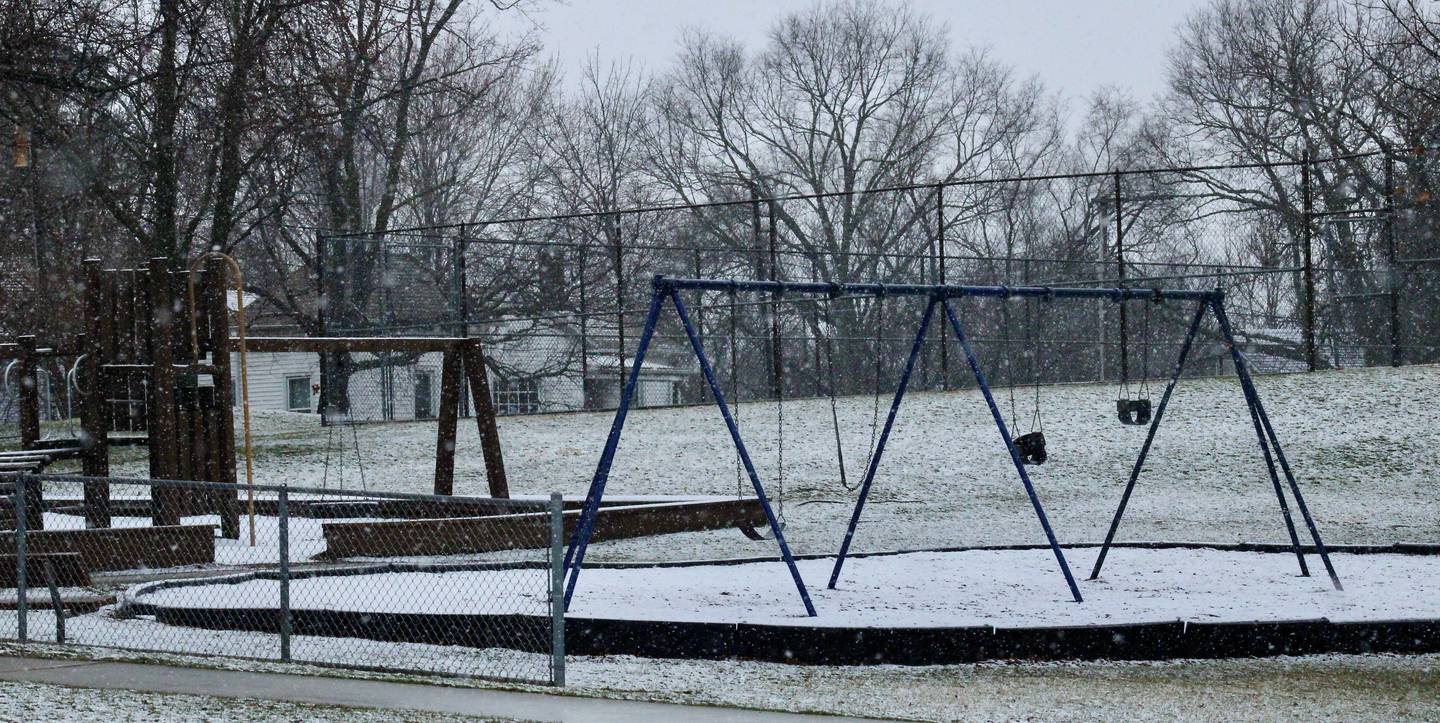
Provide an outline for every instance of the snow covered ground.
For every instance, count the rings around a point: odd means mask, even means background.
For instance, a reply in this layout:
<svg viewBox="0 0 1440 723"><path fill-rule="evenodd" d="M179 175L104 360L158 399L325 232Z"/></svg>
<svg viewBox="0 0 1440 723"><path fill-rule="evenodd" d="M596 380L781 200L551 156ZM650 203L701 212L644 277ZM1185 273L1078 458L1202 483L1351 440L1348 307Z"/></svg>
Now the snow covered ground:
<svg viewBox="0 0 1440 723"><path fill-rule="evenodd" d="M1330 656L1301 659L1111 664L832 668L735 662L572 658L569 680L580 691L747 706L931 719L1102 718L1227 720L1245 718L1440 719L1440 657ZM1440 367L1340 371L1262 378L1256 381L1327 543L1440 542ZM977 392L912 394L903 408L856 542L856 551L1042 542L1041 533ZM1186 380L1179 388L1121 532L1120 538L1229 542L1283 542L1284 528L1234 379ZM1067 543L1100 540L1145 432L1114 421L1113 386L1045 387L1040 396L1052 461L1031 471L1059 538ZM637 409L630 418L609 489L615 494L735 494L734 458L716 409ZM834 554L854 497L839 485L827 400L788 402L784 443L787 535L798 552ZM584 494L612 417L610 412L501 419L500 428L514 492ZM1382 576L1391 556L1336 557L1347 592L1331 592L1322 578L1294 578L1293 559L1277 554L1272 562L1225 564L1176 583L1224 615L1223 592L1248 582L1307 611L1316 599L1388 607L1406 604L1388 589L1362 599L1361 581ZM257 481L318 486L331 455L327 485L359 488L354 441L319 428L309 416L275 414L259 418ZM433 422L359 427L367 486L373 489L428 492L434 445ZM774 542L751 542L732 530L595 544L590 560L661 560L772 555ZM96 615L69 621L76 641L114 641L195 652L195 638L179 639L168 625ZM1081 587L1093 600L1138 593L1124 584L1163 585L1176 571L1122 549L1108 561L1104 580ZM792 615L799 609L782 567L768 564L751 576L724 580L731 591L753 593L755 614ZM777 494L774 405L753 403L741 409L742 425L764 479ZM859 479L870 439L871 399L842 399L839 410L850 480ZM460 494L485 495L483 465L473 424L461 425L456 490ZM274 636L210 630L204 650L219 654L271 655ZM459 653L347 640L348 653L380 665ZM1035 607L1066 598L1052 559L1039 560L1036 592L1014 591L1007 603ZM590 570L576 596L577 613L603 601L601 571ZM947 579L962 596L982 590L988 578L967 567ZM334 641L297 639L297 655L329 660ZM862 595L867 584L856 559L847 568L840 595ZM135 450L116 450L116 474L145 474ZM37 638L48 636L43 613L32 613L31 628ZM667 595L700 595L706 589L666 585ZM1412 592L1437 576L1397 579ZM1075 551L1070 564L1084 572L1090 553ZM806 570L816 593L826 577ZM1026 395L1020 395L1020 417L1028 417ZM0 618L7 634L14 620Z"/></svg>
<svg viewBox="0 0 1440 723"><path fill-rule="evenodd" d="M122 690L86 689L25 682L0 681L0 707L6 720L55 720L162 721L168 722L205 721L216 723L245 723L258 720L318 721L352 721L370 723L392 723L398 720L421 720L422 716L403 712L332 706L324 706L255 699L152 693ZM466 717L427 713L422 717L427 721L474 720Z"/></svg>
<svg viewBox="0 0 1440 723"><path fill-rule="evenodd" d="M1100 580L1080 582L1086 602L1074 604L1049 550L977 551L876 556L849 560L837 591L824 589L832 560L805 560L799 564L820 615L807 619L787 571L780 563L633 569L592 569L584 575L570 614L587 617L797 625L880 627L976 626L1028 627L1184 620L1213 622L1325 618L1340 621L1440 618L1440 559L1432 556L1335 554L1333 558L1347 589L1335 592L1312 555L1317 577L1299 578L1293 555L1194 549L1116 549ZM544 584L527 581L533 570L488 570L317 577L293 581L290 600L297 609L342 609L368 612L461 613L496 607L544 609ZM276 580L252 581L170 588L139 595L139 601L174 607L253 607L279 598ZM1094 562L1096 548L1068 551L1077 579ZM497 603L495 593L523 598Z"/></svg>
<svg viewBox="0 0 1440 723"><path fill-rule="evenodd" d="M1327 543L1440 542L1440 366L1413 366L1260 377L1260 392ZM857 551L1044 542L1041 532L977 391L909 394L899 417L854 544ZM1175 394L1119 536L1123 539L1229 542L1284 542L1284 529L1237 383L1232 377L1182 381ZM1101 385L1045 387L1040 396L1051 461L1030 471L1061 542L1100 541L1146 431L1121 425L1114 417L1115 388ZM630 415L608 489L610 494L736 494L735 457L716 409L638 409ZM840 485L827 399L787 402L784 443L786 535L798 553L834 554L855 498ZM611 412L501 418L500 429L511 487L516 494L585 493L613 416ZM360 488L355 443L338 429L333 437L309 416L278 413L259 416L256 467L259 482L320 485L330 452L327 485ZM435 424L419 422L357 428L369 488L426 493L431 486ZM591 561L734 557L774 554L774 542L749 542L737 532L721 531L596 544ZM779 498L774 404L743 404L740 414L743 431L771 495ZM861 478L870 442L871 398L854 396L839 402L842 437L851 484ZM457 494L487 494L475 425L463 419L457 456ZM145 474L142 461L116 464L116 473ZM1020 417L1028 418L1027 393L1018 399Z"/></svg>
<svg viewBox="0 0 1440 723"><path fill-rule="evenodd" d="M1301 719L1363 721L1440 720L1440 656L1336 655L1262 659L1109 663L1105 662L1023 664L995 663L918 667L880 666L830 667L732 661L651 660L624 656L570 659L568 677L571 694L914 720L1045 721L1285 721ZM222 668L397 679L452 685L494 686L487 681L425 678L328 670L242 660L145 654L140 660ZM54 703L89 712L102 702L98 693L69 695L61 689L35 690L14 690L15 697L33 694L35 703ZM114 702L109 718L151 720L143 714L169 698L143 695L138 703L112 692ZM137 659L134 653L88 649L83 654L103 659ZM60 656L75 656L77 648L39 647ZM191 719L230 720L218 712L197 714ZM33 720L65 708L41 707ZM299 719L322 712L310 710L282 718ZM25 701L4 701L28 712ZM377 665L390 660L376 649ZM196 706L217 703L203 698Z"/></svg>

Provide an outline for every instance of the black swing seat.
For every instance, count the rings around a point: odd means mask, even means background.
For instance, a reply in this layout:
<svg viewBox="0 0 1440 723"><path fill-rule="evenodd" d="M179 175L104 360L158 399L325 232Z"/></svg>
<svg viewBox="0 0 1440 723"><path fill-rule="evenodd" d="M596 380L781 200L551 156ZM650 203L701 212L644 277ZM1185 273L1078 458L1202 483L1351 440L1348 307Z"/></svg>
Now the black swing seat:
<svg viewBox="0 0 1440 723"><path fill-rule="evenodd" d="M737 526L745 537L753 541L765 541L775 539L768 525L763 528L763 532L750 523L748 519L741 518L737 523ZM780 526L782 531L786 525L782 522Z"/></svg>
<svg viewBox="0 0 1440 723"><path fill-rule="evenodd" d="M1152 404L1148 398L1139 398L1135 399L1116 399L1117 415L1122 424L1134 426L1149 424L1152 417Z"/></svg>
<svg viewBox="0 0 1440 723"><path fill-rule="evenodd" d="M1041 465L1047 461L1046 441L1043 433L1036 431L1014 438L1013 443L1022 463L1028 465Z"/></svg>

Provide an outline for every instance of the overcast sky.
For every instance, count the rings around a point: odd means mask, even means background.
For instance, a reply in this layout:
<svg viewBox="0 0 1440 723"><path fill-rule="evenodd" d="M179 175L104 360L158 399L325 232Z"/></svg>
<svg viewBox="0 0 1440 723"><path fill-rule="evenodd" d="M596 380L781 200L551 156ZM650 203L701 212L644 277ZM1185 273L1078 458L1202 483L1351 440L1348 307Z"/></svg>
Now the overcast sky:
<svg viewBox="0 0 1440 723"><path fill-rule="evenodd" d="M896 5L907 4L947 25L955 46L988 46L996 59L1004 61L1025 74L1034 74L1071 99L1082 98L1103 85L1121 86L1143 100L1162 90L1165 80L1165 52L1176 26L1205 0L881 0ZM563 3L545 3L529 13L547 49L570 79L577 77L587 54L598 51L603 62L631 58L652 72L664 70L675 55L684 28L703 28L740 39L750 48L760 47L773 20L782 14L810 6L812 0L567 0Z"/></svg>

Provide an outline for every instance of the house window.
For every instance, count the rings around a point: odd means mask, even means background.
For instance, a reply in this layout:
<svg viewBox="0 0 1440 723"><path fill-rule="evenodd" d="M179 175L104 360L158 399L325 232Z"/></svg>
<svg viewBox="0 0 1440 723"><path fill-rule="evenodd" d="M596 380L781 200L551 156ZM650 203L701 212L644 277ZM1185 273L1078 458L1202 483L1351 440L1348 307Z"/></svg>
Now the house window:
<svg viewBox="0 0 1440 723"><path fill-rule="evenodd" d="M492 395L497 415L511 415L536 413L540 411L540 388L539 379L532 377L516 377L510 378L500 377L495 379L492 388Z"/></svg>
<svg viewBox="0 0 1440 723"><path fill-rule="evenodd" d="M286 377L287 409L292 412L311 412L311 382L308 376Z"/></svg>
<svg viewBox="0 0 1440 723"><path fill-rule="evenodd" d="M414 386L414 418L419 419L429 419L434 416L432 394L432 380L433 376L431 372L416 372Z"/></svg>

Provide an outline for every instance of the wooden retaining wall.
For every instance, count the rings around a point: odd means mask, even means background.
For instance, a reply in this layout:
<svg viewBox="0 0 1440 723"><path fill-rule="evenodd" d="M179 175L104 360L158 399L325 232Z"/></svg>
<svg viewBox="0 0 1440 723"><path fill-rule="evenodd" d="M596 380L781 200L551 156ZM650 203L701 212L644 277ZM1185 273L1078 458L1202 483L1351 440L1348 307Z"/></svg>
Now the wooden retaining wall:
<svg viewBox="0 0 1440 723"><path fill-rule="evenodd" d="M172 526L30 531L26 533L27 554L56 553L79 553L84 569L90 572L160 568L213 563L216 525L180 525ZM15 555L14 532L0 533L0 554Z"/></svg>
<svg viewBox="0 0 1440 723"><path fill-rule="evenodd" d="M323 527L327 548L317 559L462 554L545 547L549 544L549 512L463 518L353 522L326 522ZM724 499L602 507L597 516L592 542L654 535L736 528L745 523L763 529L766 523L762 507L756 499ZM566 536L570 534L579 518L580 509L563 512Z"/></svg>

